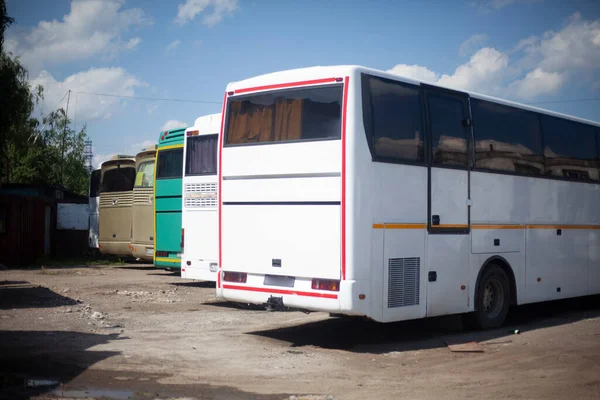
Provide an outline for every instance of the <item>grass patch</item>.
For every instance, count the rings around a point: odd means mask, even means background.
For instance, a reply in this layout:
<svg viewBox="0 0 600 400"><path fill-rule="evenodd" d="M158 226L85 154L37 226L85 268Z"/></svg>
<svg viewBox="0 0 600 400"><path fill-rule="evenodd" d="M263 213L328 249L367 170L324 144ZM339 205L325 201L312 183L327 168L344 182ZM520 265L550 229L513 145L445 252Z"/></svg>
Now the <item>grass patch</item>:
<svg viewBox="0 0 600 400"><path fill-rule="evenodd" d="M49 268L80 267L116 266L124 265L125 261L120 258L98 257L89 257L67 258L56 258L44 257L36 262L36 266L40 266L43 272Z"/></svg>

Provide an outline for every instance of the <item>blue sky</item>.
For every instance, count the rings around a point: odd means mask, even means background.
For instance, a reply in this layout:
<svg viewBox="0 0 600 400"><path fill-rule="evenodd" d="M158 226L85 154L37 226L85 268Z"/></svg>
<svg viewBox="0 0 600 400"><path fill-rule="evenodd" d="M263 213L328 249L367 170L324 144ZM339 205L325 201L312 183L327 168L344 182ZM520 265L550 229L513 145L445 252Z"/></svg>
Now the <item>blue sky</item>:
<svg viewBox="0 0 600 400"><path fill-rule="evenodd" d="M65 92L72 90L69 114L78 127L85 123L94 146L96 164L116 153L133 153L154 142L164 127L192 123L199 116L220 111L223 92L227 83L274 71L318 65L358 64L522 102L550 102L573 99L600 98L600 2L596 0L454 0L450 1L226 0L7 0L8 13L17 20L6 33L5 48L21 58L30 73L30 81L45 86L45 100L37 115L46 114L59 104L66 107ZM600 122L600 100L579 102L536 104L541 107ZM208 104L129 99L90 95L82 92L214 102Z"/></svg>

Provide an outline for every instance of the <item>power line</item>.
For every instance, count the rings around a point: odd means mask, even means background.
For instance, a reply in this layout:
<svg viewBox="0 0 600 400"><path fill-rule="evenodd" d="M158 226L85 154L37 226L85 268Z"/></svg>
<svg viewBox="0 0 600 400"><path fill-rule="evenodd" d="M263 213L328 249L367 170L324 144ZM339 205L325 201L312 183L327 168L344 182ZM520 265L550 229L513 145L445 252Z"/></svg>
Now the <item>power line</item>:
<svg viewBox="0 0 600 400"><path fill-rule="evenodd" d="M533 102L523 103L526 104L532 105L539 104L543 104L560 103L581 102L592 101L596 101L600 100L600 96L595 98L583 98L579 99L561 100L545 101Z"/></svg>
<svg viewBox="0 0 600 400"><path fill-rule="evenodd" d="M214 104L222 104L222 102L208 101L179 99L165 98L142 97L112 94L101 93L85 92L75 92L81 94L93 95L100 96L122 98L141 100L160 101L184 102L191 103Z"/></svg>

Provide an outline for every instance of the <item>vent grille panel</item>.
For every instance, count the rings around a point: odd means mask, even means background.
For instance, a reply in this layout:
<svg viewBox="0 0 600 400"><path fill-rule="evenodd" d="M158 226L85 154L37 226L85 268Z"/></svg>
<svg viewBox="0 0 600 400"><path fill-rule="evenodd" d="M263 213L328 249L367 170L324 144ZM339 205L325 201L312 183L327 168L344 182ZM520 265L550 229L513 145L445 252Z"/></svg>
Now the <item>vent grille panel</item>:
<svg viewBox="0 0 600 400"><path fill-rule="evenodd" d="M409 306L419 305L420 291L420 258L414 257L412 258L390 258L388 261L388 308L402 307Z"/></svg>
<svg viewBox="0 0 600 400"><path fill-rule="evenodd" d="M100 198L99 207L113 207L117 206L121 207L130 206L133 204L133 191L126 192L117 192L101 193Z"/></svg>
<svg viewBox="0 0 600 400"><path fill-rule="evenodd" d="M217 208L217 182L214 183L194 183L185 185L185 193L184 204L186 208Z"/></svg>
<svg viewBox="0 0 600 400"><path fill-rule="evenodd" d="M133 204L138 204L145 205L152 204L152 199L154 194L153 189L154 188L135 188L133 192Z"/></svg>

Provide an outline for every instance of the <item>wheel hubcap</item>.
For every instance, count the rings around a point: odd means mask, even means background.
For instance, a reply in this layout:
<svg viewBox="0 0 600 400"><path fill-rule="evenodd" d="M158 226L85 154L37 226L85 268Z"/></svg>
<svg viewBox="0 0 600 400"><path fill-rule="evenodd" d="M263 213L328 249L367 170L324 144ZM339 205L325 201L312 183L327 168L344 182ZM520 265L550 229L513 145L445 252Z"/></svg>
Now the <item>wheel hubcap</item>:
<svg viewBox="0 0 600 400"><path fill-rule="evenodd" d="M502 284L496 279L492 278L487 281L484 289L483 298L483 306L485 311L489 318L493 318L497 316L502 310L504 302L504 290Z"/></svg>

